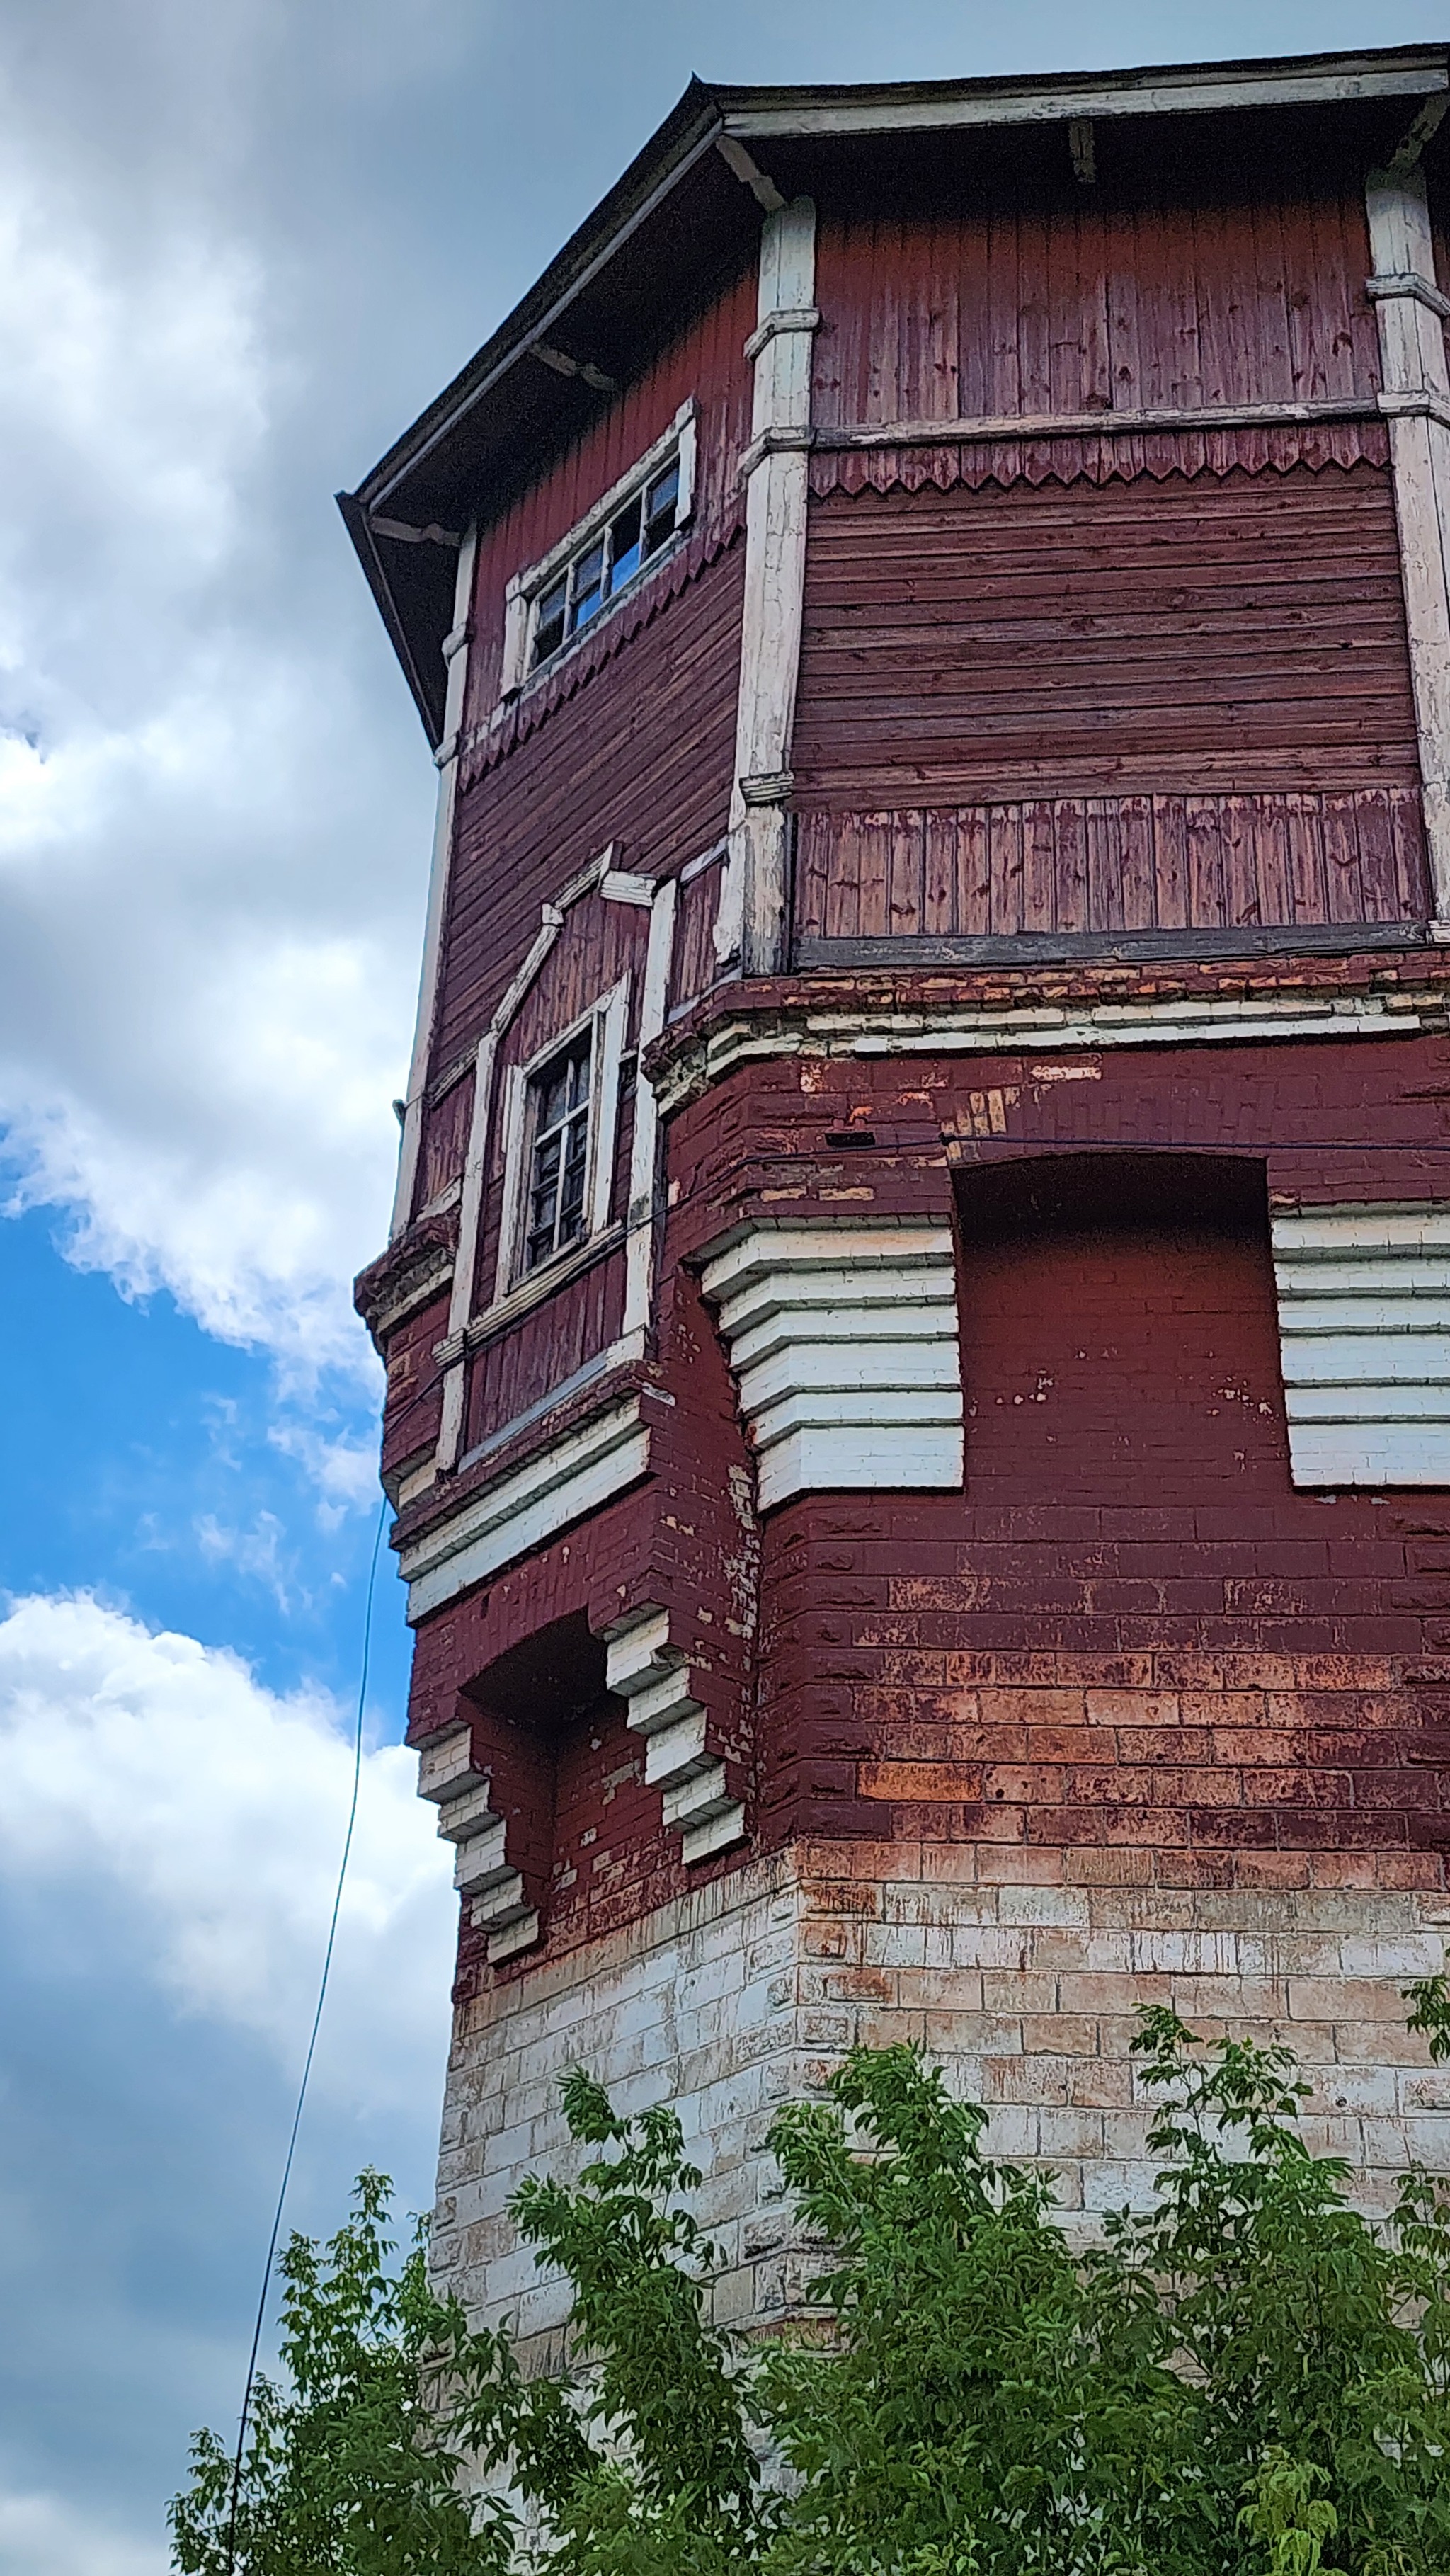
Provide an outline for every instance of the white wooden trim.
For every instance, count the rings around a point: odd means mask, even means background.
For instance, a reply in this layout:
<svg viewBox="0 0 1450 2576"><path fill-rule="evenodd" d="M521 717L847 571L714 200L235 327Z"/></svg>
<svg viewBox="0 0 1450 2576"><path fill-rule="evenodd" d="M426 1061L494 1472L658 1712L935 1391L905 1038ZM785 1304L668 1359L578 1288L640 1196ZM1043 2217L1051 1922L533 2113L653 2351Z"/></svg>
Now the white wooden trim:
<svg viewBox="0 0 1450 2576"><path fill-rule="evenodd" d="M594 1238L609 1225L618 1124L621 1064L627 1032L630 978L626 975L594 1009L595 1031L589 1175L587 1189L587 1233Z"/></svg>
<svg viewBox="0 0 1450 2576"><path fill-rule="evenodd" d="M658 1152L659 1114L656 1093L641 1068L645 1050L665 1026L679 889L673 878L656 886L650 919L637 1039L637 1069L627 1212L626 1284L622 1328L626 1332L643 1329L649 1323L652 1301L654 1238L654 1207Z"/></svg>
<svg viewBox="0 0 1450 2576"><path fill-rule="evenodd" d="M524 1135L527 1098L527 1074L518 1064L507 1068L503 1107L503 1129L501 1141L502 1177L499 1245L492 1304L502 1303L514 1286L524 1172Z"/></svg>
<svg viewBox="0 0 1450 2576"><path fill-rule="evenodd" d="M403 1551L399 1571L409 1587L408 1618L413 1624L523 1551L538 1546L581 1515L599 1506L648 1471L650 1434L642 1419L638 1398L632 1398L554 1443L488 1486L454 1516Z"/></svg>
<svg viewBox="0 0 1450 2576"><path fill-rule="evenodd" d="M1315 1207L1273 1214L1272 1237L1292 1472L1295 1485L1307 1487L1450 1487L1450 1206L1427 1203Z"/></svg>
<svg viewBox="0 0 1450 2576"><path fill-rule="evenodd" d="M1439 934L1450 939L1450 584L1447 580L1446 543L1450 520L1450 431L1428 406L1443 407L1450 392L1443 322L1416 288L1422 284L1438 297L1425 176L1417 166L1401 173L1372 175L1366 191L1383 384L1387 397L1426 396L1425 411L1390 411L1391 464L1435 918Z"/></svg>
<svg viewBox="0 0 1450 2576"><path fill-rule="evenodd" d="M449 638L442 756L440 760L417 1010L389 1238L397 1240L410 1222L422 1136L426 1086L437 1011L443 924L452 853L459 737L465 705L469 655L467 646L478 538L477 523L471 524L460 547L456 569L453 626Z"/></svg>
<svg viewBox="0 0 1450 2576"><path fill-rule="evenodd" d="M471 1309L492 1108L494 1067L498 1038L492 1026L479 1042L475 1059L474 1091L460 1205L459 1234L451 1288L447 1340L458 1352L445 1368L434 1472L449 1472L455 1466L462 1443L466 1387L461 1337Z"/></svg>
<svg viewBox="0 0 1450 2576"><path fill-rule="evenodd" d="M757 326L746 347L754 353L752 444L747 480L744 588L734 785L730 813L730 862L714 936L721 960L738 953L745 973L777 972L785 956L788 823L783 801L751 802L741 782L787 774L802 633L809 465L804 446L780 449L769 442L778 433L807 433L810 425L813 334L820 318L815 306L815 208L805 197L764 219L761 236Z"/></svg>
<svg viewBox="0 0 1450 2576"><path fill-rule="evenodd" d="M1005 85L958 94L903 97L896 88L853 99L849 93L832 100L729 109L722 120L726 137L754 138L904 133L1019 124L1064 124L1070 119L1208 112L1282 105L1327 104L1365 99L1424 96L1450 87L1444 47L1386 62L1371 55L1345 55L1310 66L1288 62L1225 68L1210 66L1073 80L1014 91Z"/></svg>
<svg viewBox="0 0 1450 2576"><path fill-rule="evenodd" d="M956 1489L963 1479L963 1407L955 1252L949 1228L905 1222L842 1223L750 1226L706 1249L701 1286L718 1317L757 1461L761 1509L809 1489Z"/></svg>

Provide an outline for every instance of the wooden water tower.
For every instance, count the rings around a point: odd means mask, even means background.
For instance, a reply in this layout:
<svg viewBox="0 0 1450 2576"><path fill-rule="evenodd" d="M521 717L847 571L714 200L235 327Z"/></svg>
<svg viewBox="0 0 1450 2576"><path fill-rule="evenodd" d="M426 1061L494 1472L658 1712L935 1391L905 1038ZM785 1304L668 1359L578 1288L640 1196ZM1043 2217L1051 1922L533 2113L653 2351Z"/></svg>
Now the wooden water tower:
<svg viewBox="0 0 1450 2576"><path fill-rule="evenodd" d="M342 506L435 750L442 788L393 1238L358 1290L389 1373L383 1461L416 1640L410 1728L463 1898L436 2257L476 2309L556 2315L504 2215L520 2175L562 2155L556 2079L583 2060L629 2105L669 2096L685 2112L735 2316L767 2318L791 2292L761 2141L771 2114L857 2039L921 2038L1085 2212L1121 2201L1142 2169L1146 2120L1127 2057L1135 2005L1170 1998L1193 2024L1287 2031L1315 2081L1311 2133L1373 2176L1450 2155L1399 2021L1398 1984L1441 1960L1450 1726L1450 396L1438 233L1446 48L1120 74L813 91L691 88L640 156L480 354Z"/></svg>

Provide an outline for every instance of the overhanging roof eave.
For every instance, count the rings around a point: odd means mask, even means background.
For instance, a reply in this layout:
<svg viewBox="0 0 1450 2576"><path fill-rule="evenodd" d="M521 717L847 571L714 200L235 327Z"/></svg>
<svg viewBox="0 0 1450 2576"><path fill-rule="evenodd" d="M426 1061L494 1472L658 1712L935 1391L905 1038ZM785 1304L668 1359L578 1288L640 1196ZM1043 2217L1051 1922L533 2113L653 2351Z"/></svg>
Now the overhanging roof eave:
<svg viewBox="0 0 1450 2576"><path fill-rule="evenodd" d="M799 138L1051 122L1078 116L1157 115L1422 97L1450 88L1450 46L1444 44L1308 56L957 82L715 90L726 133L737 136Z"/></svg>

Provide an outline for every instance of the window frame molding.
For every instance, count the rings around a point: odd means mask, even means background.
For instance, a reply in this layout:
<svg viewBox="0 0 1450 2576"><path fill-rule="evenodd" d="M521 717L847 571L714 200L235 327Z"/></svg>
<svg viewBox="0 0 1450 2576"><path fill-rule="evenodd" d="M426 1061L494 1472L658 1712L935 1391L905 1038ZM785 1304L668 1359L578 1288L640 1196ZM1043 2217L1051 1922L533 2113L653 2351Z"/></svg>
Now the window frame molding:
<svg viewBox="0 0 1450 2576"><path fill-rule="evenodd" d="M692 395L682 403L665 431L543 557L511 576L504 593L504 632L499 694L501 704L509 703L548 679L610 619L618 606L634 595L649 575L672 556L693 515L698 447L698 404ZM529 668L538 602L564 569L588 547L632 497L643 490L676 453L679 461L679 488L673 533L609 600L536 671Z"/></svg>
<svg viewBox="0 0 1450 2576"><path fill-rule="evenodd" d="M535 1291L541 1298L579 1267L585 1255L609 1229L620 1110L621 1071L627 1034L631 981L628 971L566 1027L552 1034L526 1061L507 1068L502 1125L502 1186L499 1242L493 1296L476 1324L486 1327L504 1305L513 1310ZM528 1110L531 1084L587 1029L591 1034L589 1155L585 1192L586 1223L583 1234L528 1272L520 1269L532 1142Z"/></svg>

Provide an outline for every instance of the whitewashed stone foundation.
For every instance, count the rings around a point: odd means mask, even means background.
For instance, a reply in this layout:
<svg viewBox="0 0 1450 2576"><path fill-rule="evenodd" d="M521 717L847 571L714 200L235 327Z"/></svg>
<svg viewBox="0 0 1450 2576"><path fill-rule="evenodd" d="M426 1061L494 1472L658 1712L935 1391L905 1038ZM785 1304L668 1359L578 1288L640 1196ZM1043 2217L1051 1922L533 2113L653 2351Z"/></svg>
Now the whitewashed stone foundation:
<svg viewBox="0 0 1450 2576"><path fill-rule="evenodd" d="M722 2248L721 2319L767 2326L797 2302L810 2257L795 2246L765 2135L781 2103L814 2092L853 2041L920 2040L944 2065L953 2089L988 2104L995 2152L1052 2167L1063 2207L1088 2229L1105 2210L1147 2197L1150 2111L1129 2052L1137 2005L1167 2002L1206 2037L1228 2030L1291 2042L1313 2087L1304 2129L1312 2148L1349 2157L1368 2204L1384 2206L1410 2160L1450 2171L1450 2076L1405 2029L1400 1986L1442 1966L1450 1917L1446 1899L1350 1886L1237 1892L979 1882L971 1846L804 1846L706 1885L623 1932L500 1982L460 2011L448 2078L434 2241L435 2268L479 2319L511 2318L542 2354L566 2313L561 2284L541 2278L508 2217L508 2201L526 2174L577 2170L559 2109L559 2079L576 2063L603 2079L623 2112L668 2099L679 2107L691 2153L706 2173L698 2208Z"/></svg>

